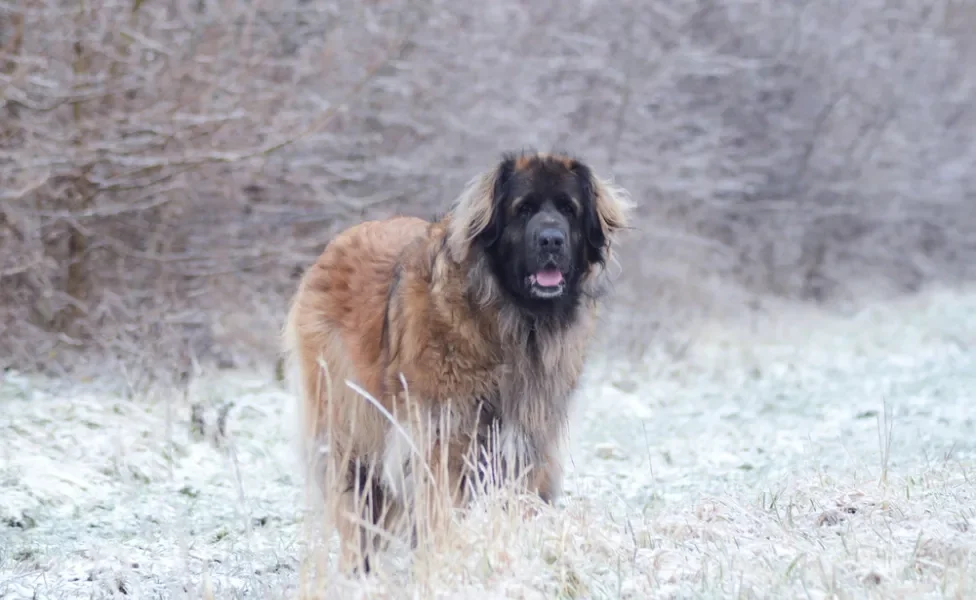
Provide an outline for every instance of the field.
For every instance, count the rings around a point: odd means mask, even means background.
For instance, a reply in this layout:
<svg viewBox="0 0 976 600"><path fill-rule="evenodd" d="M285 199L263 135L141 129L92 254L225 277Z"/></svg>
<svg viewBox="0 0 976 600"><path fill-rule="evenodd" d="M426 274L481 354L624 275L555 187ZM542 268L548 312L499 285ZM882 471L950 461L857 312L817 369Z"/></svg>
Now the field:
<svg viewBox="0 0 976 600"><path fill-rule="evenodd" d="M976 318L976 291L943 290L842 315L783 305L752 321L703 323L688 332L685 345L652 348L639 364L594 359L579 400L565 497L559 506L523 521L488 504L458 522L455 543L423 554L393 553L373 581L364 582L333 576L310 581L302 552L306 542L299 471L288 435L288 395L270 375L227 371L195 379L188 394L125 392L98 383L76 386L7 372L0 393L0 598L294 597L303 579L323 597L556 598L739 597L972 597L976 592Z"/></svg>

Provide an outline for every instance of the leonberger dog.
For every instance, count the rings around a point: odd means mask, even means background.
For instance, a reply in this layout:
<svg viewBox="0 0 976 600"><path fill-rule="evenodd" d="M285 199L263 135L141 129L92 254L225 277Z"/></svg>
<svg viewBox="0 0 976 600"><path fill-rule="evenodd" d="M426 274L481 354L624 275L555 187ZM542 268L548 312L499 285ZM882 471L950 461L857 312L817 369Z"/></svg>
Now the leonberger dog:
<svg viewBox="0 0 976 600"><path fill-rule="evenodd" d="M421 500L419 479L448 490L450 507L462 507L488 480L517 482L549 504L560 494L562 439L595 324L598 303L607 291L607 265L615 238L626 225L632 203L626 190L599 177L582 161L559 153L506 154L493 168L470 180L444 217L431 221L404 216L360 223L338 234L303 276L289 310L284 331L285 360L300 399L305 457L311 473L335 506L343 560L353 570L370 571L369 557L377 548L380 531L392 531L391 516L408 514ZM410 530L416 545L416 521Z"/></svg>

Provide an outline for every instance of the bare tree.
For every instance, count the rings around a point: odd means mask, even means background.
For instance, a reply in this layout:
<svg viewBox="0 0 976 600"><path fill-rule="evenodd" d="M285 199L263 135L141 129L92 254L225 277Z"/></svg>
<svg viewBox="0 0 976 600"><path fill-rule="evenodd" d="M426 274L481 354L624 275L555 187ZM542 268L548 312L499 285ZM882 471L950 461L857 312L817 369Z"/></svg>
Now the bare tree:
<svg viewBox="0 0 976 600"><path fill-rule="evenodd" d="M255 243L241 235L240 212L249 208L246 191L259 185L268 155L322 130L377 71L403 51L411 25L397 32L387 25L381 35L363 36L342 51L353 56L352 65L335 56L329 37L341 35L341 28L324 24L390 20L390 16L363 11L357 16L332 7L324 12L309 11L319 22L284 35L302 16L267 2L241 3L91 0L83 2L11 2L3 5L4 35L2 173L3 262L0 267L6 297L5 338L23 358L66 342L80 347L119 338L119 330L145 319L158 330L161 306L174 307L173 298L212 283L212 277L250 267L288 244L287 237ZM327 91L302 84L310 80L335 84ZM37 347L37 339L49 339L48 347ZM398 11L416 8L405 3Z"/></svg>

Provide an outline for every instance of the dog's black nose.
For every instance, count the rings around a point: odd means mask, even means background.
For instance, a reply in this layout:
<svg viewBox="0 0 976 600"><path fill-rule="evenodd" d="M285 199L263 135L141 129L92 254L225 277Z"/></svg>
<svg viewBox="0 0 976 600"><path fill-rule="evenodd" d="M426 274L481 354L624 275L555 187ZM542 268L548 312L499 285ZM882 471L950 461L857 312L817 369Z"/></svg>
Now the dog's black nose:
<svg viewBox="0 0 976 600"><path fill-rule="evenodd" d="M559 249L564 245L565 239L563 232L555 228L549 228L541 231L539 235L539 247L545 250L555 250Z"/></svg>

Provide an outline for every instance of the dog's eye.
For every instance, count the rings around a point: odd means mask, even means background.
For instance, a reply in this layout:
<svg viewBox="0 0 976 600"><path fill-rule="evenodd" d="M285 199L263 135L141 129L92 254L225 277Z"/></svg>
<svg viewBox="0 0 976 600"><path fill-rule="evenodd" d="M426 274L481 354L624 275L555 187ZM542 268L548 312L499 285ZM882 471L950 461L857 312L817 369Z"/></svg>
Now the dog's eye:
<svg viewBox="0 0 976 600"><path fill-rule="evenodd" d="M531 203L527 201L525 201L519 205L518 210L518 214L521 216L527 216L531 215L533 211L533 207Z"/></svg>
<svg viewBox="0 0 976 600"><path fill-rule="evenodd" d="M575 207L572 199L568 194L562 193L558 193L553 199L554 206L560 213L571 218L575 215Z"/></svg>

